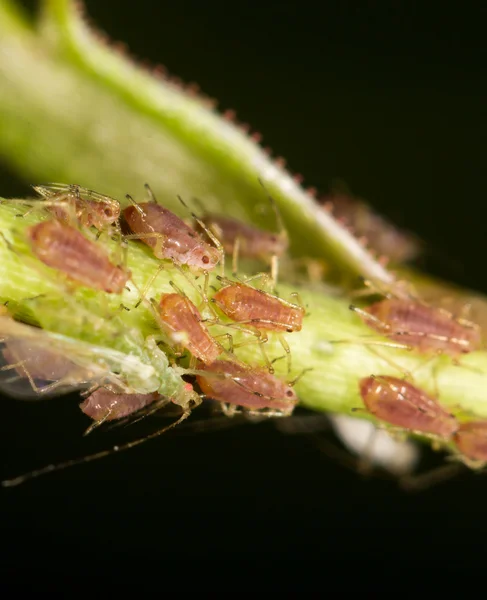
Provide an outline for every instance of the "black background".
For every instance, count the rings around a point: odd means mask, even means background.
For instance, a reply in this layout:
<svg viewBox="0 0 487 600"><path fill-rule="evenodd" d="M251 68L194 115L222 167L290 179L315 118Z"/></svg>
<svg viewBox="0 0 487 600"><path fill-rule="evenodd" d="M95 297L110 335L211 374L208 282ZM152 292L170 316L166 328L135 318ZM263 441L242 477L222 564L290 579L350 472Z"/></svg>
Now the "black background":
<svg viewBox="0 0 487 600"><path fill-rule="evenodd" d="M224 108L235 108L240 119L264 134L264 141L310 184L325 192L333 178L342 178L381 212L423 237L432 251L422 264L427 270L487 293L486 185L485 170L487 77L484 23L487 11L479 2L472 11L458 5L412 2L216 2L139 0L135 3L89 0L88 12L112 38L127 42L134 55L165 64L173 74L197 83ZM266 572L271 584L311 586L324 592L332 586L343 588L366 574L378 587L398 570L404 574L420 566L432 574L474 567L483 559L487 481L481 476L466 475L418 495L407 495L390 482L362 479L322 456L305 437L280 435L270 423L207 433L177 431L134 451L1 491L5 547L10 555L6 565L43 571L54 587L62 575L78 568L93 585L136 578L141 590L148 572L160 577L161 592L176 584L181 591L194 583L191 575L202 563L208 567L201 584L232 593L245 581L251 586L256 572ZM5 477L88 452L136 435L131 431L81 440L85 425L73 397L36 405L4 399L1 427ZM29 188L4 165L0 165L1 195L25 194ZM241 571L231 588L224 584L228 560ZM173 563L188 570L182 580L175 577Z"/></svg>

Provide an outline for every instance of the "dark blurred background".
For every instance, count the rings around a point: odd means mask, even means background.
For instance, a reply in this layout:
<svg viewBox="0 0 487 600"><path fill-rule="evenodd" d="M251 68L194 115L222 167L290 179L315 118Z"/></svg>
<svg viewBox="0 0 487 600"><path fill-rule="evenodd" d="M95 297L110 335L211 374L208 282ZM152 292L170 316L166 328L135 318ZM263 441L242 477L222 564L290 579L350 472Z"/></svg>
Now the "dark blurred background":
<svg viewBox="0 0 487 600"><path fill-rule="evenodd" d="M354 193L368 200L377 210L424 239L430 249L421 265L425 270L487 293L486 255L487 186L485 172L487 79L485 30L486 5L470 10L456 5L407 2L280 2L250 3L139 0L135 3L87 0L88 13L113 39L126 41L134 55L161 63L185 81L195 81L224 108L234 108L239 118L264 134L264 143L286 159L292 170L303 174L306 183L326 192L335 177L346 181ZM164 564L175 558L191 572L200 562L213 561L208 583L222 582L227 558L252 580L246 565L250 560L284 584L291 575L284 561L291 561L303 589L320 574L323 592L338 574L330 569L333 561L343 562L343 573L368 572L373 580L398 568L455 569L471 566L483 558L480 542L487 531L483 516L487 495L487 480L481 476L463 476L421 494L407 495L390 482L363 479L326 458L305 437L281 435L270 423L207 433L176 432L137 450L1 491L12 563L31 559L41 565L43 554L62 549L75 565L87 560L89 577L102 580L104 570L126 560L133 561L133 576L155 569L164 576ZM134 431L81 440L85 425L73 397L34 405L5 399L2 437L5 477L98 449L134 436ZM4 164L0 166L1 195L27 194L28 186Z"/></svg>

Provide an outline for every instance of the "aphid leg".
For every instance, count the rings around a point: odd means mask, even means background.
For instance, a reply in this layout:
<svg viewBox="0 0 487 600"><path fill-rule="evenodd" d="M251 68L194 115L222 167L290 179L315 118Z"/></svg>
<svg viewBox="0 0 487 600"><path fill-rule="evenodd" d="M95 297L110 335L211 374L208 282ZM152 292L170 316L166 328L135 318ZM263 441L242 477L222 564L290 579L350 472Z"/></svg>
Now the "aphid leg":
<svg viewBox="0 0 487 600"><path fill-rule="evenodd" d="M113 411L113 407L107 410L107 412L101 418L95 421L84 431L83 436L87 436L88 435L94 430L100 426L107 421L111 415Z"/></svg>
<svg viewBox="0 0 487 600"><path fill-rule="evenodd" d="M264 345L268 340L268 336L264 333L258 337L258 341L262 356L268 370L270 374L274 374L275 371L272 363L269 358L264 346Z"/></svg>
<svg viewBox="0 0 487 600"><path fill-rule="evenodd" d="M226 417L231 418L240 413L241 413L241 411L237 405L235 405L228 403L221 402L220 404L222 412L225 416Z"/></svg>
<svg viewBox="0 0 487 600"><path fill-rule="evenodd" d="M292 366L291 351L289 345L283 335L278 335L277 337L281 345L286 353L287 359L288 374L291 373Z"/></svg>
<svg viewBox="0 0 487 600"><path fill-rule="evenodd" d="M383 361L391 367L401 373L406 379L413 380L412 371L406 370L397 363L381 353L373 347L368 347L368 350L372 353L376 355L379 359Z"/></svg>
<svg viewBox="0 0 487 600"><path fill-rule="evenodd" d="M228 351L232 354L234 353L234 349L235 347L233 337L231 334L227 333L225 334L220 334L212 337L215 339L215 340L219 338L224 338L228 341L229 345ZM241 344L238 344L237 347L241 347Z"/></svg>
<svg viewBox="0 0 487 600"><path fill-rule="evenodd" d="M32 389L35 393L40 395L47 394L64 383L62 380L56 381L39 388L25 366L25 360L22 360L14 364L6 365L0 368L0 372L11 370L22 369L24 373L24 378L26 378L31 386ZM22 378L22 375L19 375L17 371L17 375L5 383L12 383Z"/></svg>
<svg viewBox="0 0 487 600"><path fill-rule="evenodd" d="M273 292L276 289L278 277L279 267L279 257L275 254L271 256L271 274L272 288Z"/></svg>
<svg viewBox="0 0 487 600"><path fill-rule="evenodd" d="M52 464L40 469L35 470L15 478L2 481L2 487L13 487L23 483L28 480L50 473L74 466L94 461L108 456L114 453L125 451L140 445L161 435L174 428L188 418L193 409L187 408L176 421L165 427L144 437L119 446L114 446L110 449L102 451L77 459L73 459L56 464Z"/></svg>
<svg viewBox="0 0 487 600"><path fill-rule="evenodd" d="M170 403L170 399L164 397L152 403L148 406L144 407L137 411L132 415L130 415L123 419L121 419L112 424L111 428L123 426L123 427L130 426L150 416L151 416Z"/></svg>
<svg viewBox="0 0 487 600"><path fill-rule="evenodd" d="M140 293L139 299L133 308L138 308L142 302L144 302L150 289L154 283L159 274L166 268L162 262L158 267L154 273L147 281L144 287Z"/></svg>
<svg viewBox="0 0 487 600"><path fill-rule="evenodd" d="M220 256L220 260L222 275L224 272L224 266L225 254L223 246L221 243L213 233L194 212L192 212L182 198L178 194L178 198L181 203L190 213L192 217L198 224L210 239L218 250Z"/></svg>

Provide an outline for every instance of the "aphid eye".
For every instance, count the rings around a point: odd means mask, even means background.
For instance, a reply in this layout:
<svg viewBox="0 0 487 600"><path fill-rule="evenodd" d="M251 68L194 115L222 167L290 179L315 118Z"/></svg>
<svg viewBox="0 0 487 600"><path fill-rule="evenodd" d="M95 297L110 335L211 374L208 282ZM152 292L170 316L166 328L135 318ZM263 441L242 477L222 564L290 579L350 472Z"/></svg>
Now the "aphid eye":
<svg viewBox="0 0 487 600"><path fill-rule="evenodd" d="M289 389L286 393L286 396L289 397L293 397L294 395L293 391Z"/></svg>
<svg viewBox="0 0 487 600"><path fill-rule="evenodd" d="M202 262L205 264L208 264L210 261L209 257L206 255L205 254L202 258Z"/></svg>
<svg viewBox="0 0 487 600"><path fill-rule="evenodd" d="M286 332L291 333L293 333L293 329L292 328L288 328L287 330L286 328Z"/></svg>
<svg viewBox="0 0 487 600"><path fill-rule="evenodd" d="M104 211L105 216L110 217L112 216L112 212L110 208L105 208Z"/></svg>

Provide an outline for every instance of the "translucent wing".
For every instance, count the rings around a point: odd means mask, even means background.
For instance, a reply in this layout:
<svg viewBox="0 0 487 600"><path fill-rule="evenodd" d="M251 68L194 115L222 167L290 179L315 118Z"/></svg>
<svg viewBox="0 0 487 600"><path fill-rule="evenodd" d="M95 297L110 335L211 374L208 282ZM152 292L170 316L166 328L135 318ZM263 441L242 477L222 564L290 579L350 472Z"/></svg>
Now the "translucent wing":
<svg viewBox="0 0 487 600"><path fill-rule="evenodd" d="M7 315L0 315L0 390L12 397L27 400L37 400L57 396L92 386L110 383L123 389L123 384L114 372L118 368L109 360L105 360L100 356L104 349L18 322ZM107 355L114 352L107 349Z"/></svg>
<svg viewBox="0 0 487 600"><path fill-rule="evenodd" d="M32 187L38 194L47 199L55 196L64 194L69 195L73 195L87 200L91 200L110 204L119 205L118 201L108 196L75 184L51 183L37 185Z"/></svg>

